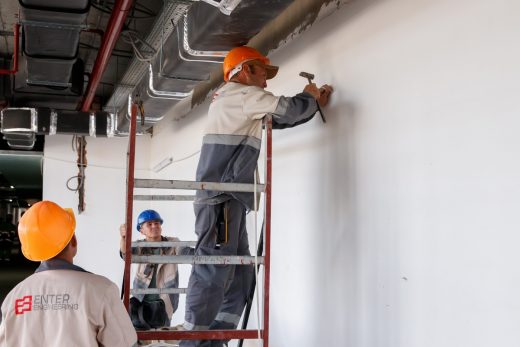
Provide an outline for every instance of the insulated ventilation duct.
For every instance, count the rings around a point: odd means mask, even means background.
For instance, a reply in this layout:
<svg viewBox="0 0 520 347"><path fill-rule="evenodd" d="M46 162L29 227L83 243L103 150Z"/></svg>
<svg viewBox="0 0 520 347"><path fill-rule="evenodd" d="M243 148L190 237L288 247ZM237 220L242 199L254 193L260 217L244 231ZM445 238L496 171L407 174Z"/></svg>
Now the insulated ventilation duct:
<svg viewBox="0 0 520 347"><path fill-rule="evenodd" d="M81 95L83 91L83 84L84 64L78 57L79 38L81 30L86 28L85 24L90 6L89 0L19 0L20 6L20 21L22 25L22 55L20 59L20 71L16 74L14 86L16 92L38 93L47 92L51 89L55 91L63 91L65 95Z"/></svg>
<svg viewBox="0 0 520 347"><path fill-rule="evenodd" d="M48 108L7 108L1 111L1 126L0 130L8 144L11 148L22 149L30 149L34 146L36 135L53 135L57 134L102 137L109 137L114 136L114 115L103 111L91 112L56 110Z"/></svg>

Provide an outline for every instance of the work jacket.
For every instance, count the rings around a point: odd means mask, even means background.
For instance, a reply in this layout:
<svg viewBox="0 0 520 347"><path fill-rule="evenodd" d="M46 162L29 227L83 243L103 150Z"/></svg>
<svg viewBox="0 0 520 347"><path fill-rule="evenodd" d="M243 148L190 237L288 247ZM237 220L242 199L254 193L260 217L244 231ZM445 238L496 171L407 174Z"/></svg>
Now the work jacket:
<svg viewBox="0 0 520 347"><path fill-rule="evenodd" d="M70 346L93 347L103 346L112 347L124 347L137 346L137 336L128 314L120 300L118 287L107 278L87 272L79 267L61 259L53 259L41 263L36 272L17 285L6 297L1 307L2 319L0 326L0 347L59 347Z"/></svg>
<svg viewBox="0 0 520 347"><path fill-rule="evenodd" d="M262 126L263 118L268 114L272 115L274 129L281 129L295 126L306 122L311 119L318 110L316 101L313 96L305 92L300 93L293 97L276 96L260 87L254 86L249 86L234 82L228 82L215 92L213 99L208 111L207 124L204 134L202 147L196 175L196 181L235 183L253 183L261 145ZM204 204L218 204L231 198L239 200L249 209L253 209L253 193L225 193L217 191L197 190L195 203Z"/></svg>
<svg viewBox="0 0 520 347"><path fill-rule="evenodd" d="M157 266L156 275L156 282L157 288L178 288L179 282L178 268L176 264L148 264L140 263L137 267L137 271L133 283L133 289L142 289L149 288L153 274L153 266ZM166 310L169 320L171 320L173 314L177 309L179 301L179 294L160 294L161 299L165 302ZM175 255L184 254L183 247L171 247L167 248L160 248L160 255ZM153 253L152 249L147 247L148 248L137 248L137 251L133 251L133 254L138 255L152 255ZM162 241L181 241L175 237L166 237L162 236ZM145 294L134 295L139 301L143 301ZM139 240L136 242L143 242L147 240Z"/></svg>

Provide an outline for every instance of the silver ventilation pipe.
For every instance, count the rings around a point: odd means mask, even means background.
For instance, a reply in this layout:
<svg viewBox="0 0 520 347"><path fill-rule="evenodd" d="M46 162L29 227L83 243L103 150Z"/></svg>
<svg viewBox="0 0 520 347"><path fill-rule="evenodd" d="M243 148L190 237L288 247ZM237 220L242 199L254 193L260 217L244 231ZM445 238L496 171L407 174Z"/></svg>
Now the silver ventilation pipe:
<svg viewBox="0 0 520 347"><path fill-rule="evenodd" d="M45 108L6 108L1 111L0 116L1 125L0 130L8 144L11 148L22 149L30 149L34 146L36 139L36 135L54 135L58 134L75 135L97 137L110 137L115 136L115 115L103 111L91 112L70 111Z"/></svg>

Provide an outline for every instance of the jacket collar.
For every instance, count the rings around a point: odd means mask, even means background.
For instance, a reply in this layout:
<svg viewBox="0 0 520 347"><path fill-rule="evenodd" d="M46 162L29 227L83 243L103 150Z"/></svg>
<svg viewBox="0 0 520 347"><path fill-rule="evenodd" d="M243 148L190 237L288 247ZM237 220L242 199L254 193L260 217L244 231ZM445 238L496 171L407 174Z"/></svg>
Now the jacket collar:
<svg viewBox="0 0 520 347"><path fill-rule="evenodd" d="M35 270L35 274L36 273L49 270L70 270L83 272L87 272L87 271L80 267L61 259L51 259L46 261L42 261L38 268Z"/></svg>

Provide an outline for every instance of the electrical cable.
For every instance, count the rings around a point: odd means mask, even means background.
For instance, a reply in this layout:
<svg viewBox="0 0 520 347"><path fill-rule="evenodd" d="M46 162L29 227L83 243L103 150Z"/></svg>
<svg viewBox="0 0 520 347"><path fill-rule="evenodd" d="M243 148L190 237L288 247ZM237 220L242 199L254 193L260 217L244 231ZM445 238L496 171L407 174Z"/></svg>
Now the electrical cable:
<svg viewBox="0 0 520 347"><path fill-rule="evenodd" d="M89 164L90 169L91 168L97 168L112 169L121 170L125 169L126 171L126 166L117 166L101 165ZM47 156L43 156L42 159L46 159L51 160L67 163L74 164L76 164L76 162L68 160L52 157ZM200 150L197 151L183 158L176 160L172 161L172 163L177 163L191 158L200 153ZM42 162L42 171L43 169L43 160ZM42 173L43 175L43 170Z"/></svg>
<svg viewBox="0 0 520 347"><path fill-rule="evenodd" d="M78 192L83 186L85 178L84 172L85 164L84 165L83 151L81 151L81 148L78 148L78 136L73 134L71 146L72 147L72 151L79 153L79 162L74 162L79 165L78 166L79 168L81 173L77 175L70 177L66 182L66 188L71 191ZM74 179L78 179L78 185L74 188L70 186L70 182ZM47 158L44 155L43 159ZM71 161L66 161L69 162Z"/></svg>
<svg viewBox="0 0 520 347"><path fill-rule="evenodd" d="M89 164L89 167L92 168L92 167L99 168L113 169L122 170L127 168L124 166L119 167L115 166L97 165ZM53 157L45 156L43 157L44 161L45 159L57 161L72 164L77 164L76 162Z"/></svg>
<svg viewBox="0 0 520 347"><path fill-rule="evenodd" d="M84 177L79 176L81 175L77 175L69 178L66 182L66 186L68 190L75 192L79 191L83 185L84 179ZM79 181L79 182L76 188L74 188L70 187L70 181L74 180L72 179L78 179Z"/></svg>
<svg viewBox="0 0 520 347"><path fill-rule="evenodd" d="M128 51L117 49L113 49L113 51L112 56L116 56L129 59L133 58L132 53L132 51ZM81 48L92 50L99 51L99 47L97 47L84 43L80 42L79 45L80 49Z"/></svg>
<svg viewBox="0 0 520 347"><path fill-rule="evenodd" d="M150 62L154 56L157 52L152 45L151 45L140 37L138 32L128 29L122 31L121 34L123 38L124 42L125 42L131 45L133 49L137 59L142 62ZM137 44L141 44L141 48L143 46L147 47L150 51L145 53L140 50ZM149 56L145 56L146 53Z"/></svg>

